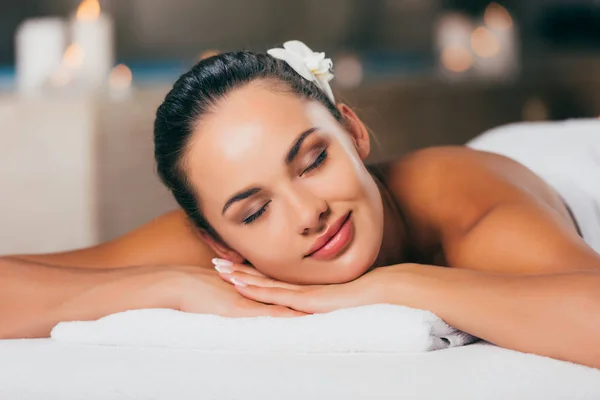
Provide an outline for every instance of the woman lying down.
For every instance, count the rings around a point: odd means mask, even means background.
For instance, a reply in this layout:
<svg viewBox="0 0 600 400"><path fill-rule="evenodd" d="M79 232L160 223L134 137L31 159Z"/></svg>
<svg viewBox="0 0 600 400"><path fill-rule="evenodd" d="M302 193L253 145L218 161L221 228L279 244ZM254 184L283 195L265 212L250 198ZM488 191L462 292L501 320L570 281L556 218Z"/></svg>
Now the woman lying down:
<svg viewBox="0 0 600 400"><path fill-rule="evenodd" d="M389 163L364 165L371 148L367 128L350 107L336 101L329 86L331 61L298 42L287 42L284 49L272 49L268 53L240 52L226 53L203 60L178 80L156 113L155 156L160 177L182 207L115 240L91 248L53 254L8 256L0 259L0 338L46 337L58 321L91 320L128 309L165 308L235 317L258 316L293 317L370 304L388 303L429 310L454 327L500 346L600 368L600 145L600 120L544 124L518 134L518 147L511 129L501 128L479 137L468 147L437 147L420 150ZM579 168L589 162L596 170Z"/></svg>

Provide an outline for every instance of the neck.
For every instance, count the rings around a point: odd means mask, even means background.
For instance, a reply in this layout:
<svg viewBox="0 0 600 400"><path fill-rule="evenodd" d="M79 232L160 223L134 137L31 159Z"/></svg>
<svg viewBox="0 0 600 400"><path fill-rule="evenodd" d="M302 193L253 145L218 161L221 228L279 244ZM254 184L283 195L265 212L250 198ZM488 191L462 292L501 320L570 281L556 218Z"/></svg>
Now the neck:
<svg viewBox="0 0 600 400"><path fill-rule="evenodd" d="M382 242L379 253L371 269L379 267L402 263L408 261L408 244L409 238L406 221L395 201L385 184L375 176L373 178L376 183L381 195L383 207L383 235Z"/></svg>

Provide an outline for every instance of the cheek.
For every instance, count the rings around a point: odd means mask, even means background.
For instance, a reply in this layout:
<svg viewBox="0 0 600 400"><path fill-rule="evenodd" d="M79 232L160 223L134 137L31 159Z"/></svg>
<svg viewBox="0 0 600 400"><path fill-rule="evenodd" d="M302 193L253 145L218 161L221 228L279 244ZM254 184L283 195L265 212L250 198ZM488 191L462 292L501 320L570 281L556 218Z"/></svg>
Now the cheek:
<svg viewBox="0 0 600 400"><path fill-rule="evenodd" d="M349 158L345 157L342 159L332 159L330 164L326 166L322 174L308 182L311 185L315 193L319 193L323 198L331 200L356 200L366 197L368 190L368 182L369 176L362 166L356 166Z"/></svg>
<svg viewBox="0 0 600 400"><path fill-rule="evenodd" d="M253 265L258 266L260 271L269 275L269 273L298 261L298 244L293 233L293 227L288 218L286 218L281 208L273 206L269 211L268 219L260 222L258 226L250 227L233 232L228 235L230 239L229 244L232 247Z"/></svg>

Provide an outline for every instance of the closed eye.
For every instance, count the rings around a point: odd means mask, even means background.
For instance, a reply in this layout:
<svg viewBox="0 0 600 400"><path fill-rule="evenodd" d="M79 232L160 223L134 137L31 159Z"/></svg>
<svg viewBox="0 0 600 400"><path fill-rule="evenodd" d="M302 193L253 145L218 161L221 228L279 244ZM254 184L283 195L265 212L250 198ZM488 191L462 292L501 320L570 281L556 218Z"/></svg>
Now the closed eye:
<svg viewBox="0 0 600 400"><path fill-rule="evenodd" d="M309 172L319 167L325 162L328 157L328 153L327 149L323 149L317 156L313 162L306 168L302 171L301 175ZM266 202L259 210L247 217L242 220L243 223L247 225L250 224L262 216L267 210L268 206L271 201Z"/></svg>
<svg viewBox="0 0 600 400"><path fill-rule="evenodd" d="M270 202L265 203L259 210L241 221L247 225L251 223L264 214L264 213L267 209L269 204L272 201L268 201Z"/></svg>
<svg viewBox="0 0 600 400"><path fill-rule="evenodd" d="M304 171L303 170L301 175L302 175L310 171L319 167L328 157L328 153L327 149L323 149L319 154L313 163L308 166Z"/></svg>

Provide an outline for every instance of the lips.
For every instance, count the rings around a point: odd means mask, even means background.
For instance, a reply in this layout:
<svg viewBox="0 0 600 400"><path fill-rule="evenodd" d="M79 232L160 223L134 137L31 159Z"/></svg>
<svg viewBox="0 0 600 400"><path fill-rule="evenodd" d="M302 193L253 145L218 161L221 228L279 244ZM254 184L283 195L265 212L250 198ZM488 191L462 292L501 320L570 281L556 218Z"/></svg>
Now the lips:
<svg viewBox="0 0 600 400"><path fill-rule="evenodd" d="M345 247L352 237L353 233L353 225L351 219L351 212L349 212L330 225L327 229L321 236L317 238L315 242L305 257L312 257L322 259L330 258L340 252Z"/></svg>

